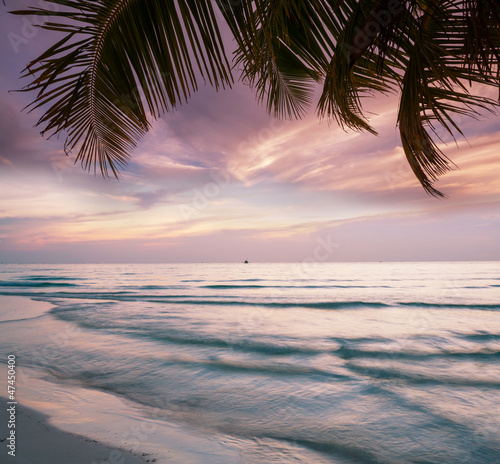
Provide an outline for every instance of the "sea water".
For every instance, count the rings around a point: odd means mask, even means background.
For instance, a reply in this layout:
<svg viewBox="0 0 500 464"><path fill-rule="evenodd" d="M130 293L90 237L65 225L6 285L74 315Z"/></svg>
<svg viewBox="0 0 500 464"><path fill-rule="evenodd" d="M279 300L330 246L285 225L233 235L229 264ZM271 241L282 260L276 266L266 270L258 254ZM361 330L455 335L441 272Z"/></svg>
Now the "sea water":
<svg viewBox="0 0 500 464"><path fill-rule="evenodd" d="M90 392L104 392L136 406L146 417L156 410L156 419L187 426L201 437L231 436L237 449L233 463L339 463L500 464L500 262L430 263L133 264L37 265L1 265L0 270L0 298L24 297L46 302L40 314L31 314L11 303L0 317L0 361L5 364L9 354L15 354L20 366L35 370L51 385L71 385Z"/></svg>

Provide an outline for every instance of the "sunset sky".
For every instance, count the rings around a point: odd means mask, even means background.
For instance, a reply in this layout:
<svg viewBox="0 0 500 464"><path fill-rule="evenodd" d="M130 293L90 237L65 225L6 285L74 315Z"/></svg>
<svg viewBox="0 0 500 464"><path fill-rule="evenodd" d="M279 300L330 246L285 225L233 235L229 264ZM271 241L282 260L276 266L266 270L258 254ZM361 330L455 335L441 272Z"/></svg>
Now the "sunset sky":
<svg viewBox="0 0 500 464"><path fill-rule="evenodd" d="M428 196L413 175L403 155L396 124L398 96L378 97L366 103L371 122L380 136L344 131L332 122L318 120L313 106L307 117L299 121L278 121L268 116L264 107L257 103L251 90L240 83L221 93L202 83L187 105L157 121L137 148L119 181L84 172L63 150L64 138L45 141L33 127L41 113L28 114L21 110L35 95L9 92L28 83L19 79L21 69L53 41L48 32L29 29L29 20L7 14L2 4L0 52L1 56L0 83L0 261L9 263L122 262L260 262L317 260L341 261L500 260L500 116L491 115L480 120L457 118L468 139L458 139L458 146L444 133L443 152L460 167L440 179L436 186L450 197L442 201ZM20 6L37 2L24 0L15 3Z"/></svg>

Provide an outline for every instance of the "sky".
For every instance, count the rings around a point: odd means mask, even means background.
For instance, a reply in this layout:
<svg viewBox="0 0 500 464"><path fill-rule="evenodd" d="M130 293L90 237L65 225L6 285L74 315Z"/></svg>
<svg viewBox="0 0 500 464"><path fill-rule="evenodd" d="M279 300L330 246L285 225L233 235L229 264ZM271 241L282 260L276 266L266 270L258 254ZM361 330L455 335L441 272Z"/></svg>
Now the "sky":
<svg viewBox="0 0 500 464"><path fill-rule="evenodd" d="M439 200L426 194L412 173L403 154L396 124L398 105L397 95L376 97L366 103L372 125L380 135L345 131L335 123L318 119L313 106L305 118L293 121L276 120L268 115L250 88L238 81L231 89L217 92L203 83L187 104L159 119L133 152L132 159L117 181L86 172L63 152L64 138L45 140L34 125L42 113L21 111L35 97L31 93L9 92L21 88L29 82L20 78L23 67L55 41L50 32L32 28L34 18L8 15L9 6L37 5L38 0L17 0L1 6L0 79L0 263L156 262L271 262L500 260L500 117L497 113L477 119L455 118L466 135L455 142L445 133L439 146L458 168L443 176L435 186L449 197Z"/></svg>

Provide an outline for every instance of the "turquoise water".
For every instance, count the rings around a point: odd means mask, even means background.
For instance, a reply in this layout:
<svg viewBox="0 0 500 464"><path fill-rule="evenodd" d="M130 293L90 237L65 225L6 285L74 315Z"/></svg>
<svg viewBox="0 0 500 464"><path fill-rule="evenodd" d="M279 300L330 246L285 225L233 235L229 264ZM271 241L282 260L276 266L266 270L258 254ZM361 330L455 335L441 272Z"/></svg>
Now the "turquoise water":
<svg viewBox="0 0 500 464"><path fill-rule="evenodd" d="M9 313L0 318L0 354L2 362L14 351L21 365L37 369L52 381L109 392L145 408L161 408L168 420L195 428L205 435L224 433L248 441L248 449L241 448L241 463L485 463L500 463L500 263L338 263L306 264L4 265L0 266L0 295L18 295L47 301L54 305L48 312L31 317ZM253 443L272 443L272 451L255 453ZM65 323L65 333L50 332L57 321Z"/></svg>

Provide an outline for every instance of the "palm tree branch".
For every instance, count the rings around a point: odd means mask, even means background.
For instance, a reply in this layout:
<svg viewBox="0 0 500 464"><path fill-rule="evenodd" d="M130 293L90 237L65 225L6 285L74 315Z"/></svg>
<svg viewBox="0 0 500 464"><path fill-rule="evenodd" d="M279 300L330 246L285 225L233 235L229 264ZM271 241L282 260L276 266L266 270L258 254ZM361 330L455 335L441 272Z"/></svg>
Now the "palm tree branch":
<svg viewBox="0 0 500 464"><path fill-rule="evenodd" d="M116 176L118 167L123 167L130 156L130 152L149 129L149 116L156 118L180 104L197 88L197 73L217 88L232 85L231 68L225 54L222 39L211 3L192 0L179 0L175 3L158 0L99 0L93 1L47 0L63 8L55 12L45 8L36 8L13 13L42 15L51 18L43 27L66 35L29 64L24 75L33 79L23 90L35 90L39 93L29 109L46 109L37 123L43 127L43 132L66 133L67 137L65 146L68 151L78 148L77 158L86 169L99 167L104 175L108 176L108 169Z"/></svg>
<svg viewBox="0 0 500 464"><path fill-rule="evenodd" d="M466 68L456 63L465 46L461 43L449 46L451 33L464 26L455 15L446 10L446 6L435 5L424 12L421 18L421 26L411 30L411 40L405 43L408 59L401 85L401 98L398 119L401 138L405 154L414 173L426 191L433 196L440 197L444 195L432 186L440 175L451 169L452 164L437 146L425 128L427 126L434 130L432 121L436 121L449 133L454 137L454 129L463 135L452 116L457 114L473 117L479 115L479 110L490 109L499 102L484 97L470 94L462 83L466 80L484 82L484 69L479 66Z"/></svg>

